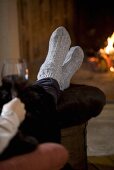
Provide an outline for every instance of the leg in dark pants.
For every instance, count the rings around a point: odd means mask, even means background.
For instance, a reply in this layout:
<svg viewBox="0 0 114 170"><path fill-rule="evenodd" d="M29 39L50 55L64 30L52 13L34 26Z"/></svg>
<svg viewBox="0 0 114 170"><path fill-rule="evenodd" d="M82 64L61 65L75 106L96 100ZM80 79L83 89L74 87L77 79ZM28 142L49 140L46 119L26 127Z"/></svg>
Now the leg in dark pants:
<svg viewBox="0 0 114 170"><path fill-rule="evenodd" d="M59 86L56 80L50 78L46 78L39 81L37 81L32 85L28 86L21 91L17 91L18 96L25 104L25 105L27 112L26 117L24 121L19 128L19 130L15 137L12 139L9 145L6 149L2 155L0 155L0 160L6 159L15 155L18 155L32 151L37 147L38 143L52 142L59 143L60 143L61 139L60 128L58 124L57 118L56 103L60 92L59 87Z"/></svg>
<svg viewBox="0 0 114 170"><path fill-rule="evenodd" d="M57 81L51 78L46 78L39 81L37 81L27 89L24 95L25 99L23 97L24 102L27 107L28 112L30 112L30 116L27 117L23 123L21 127L21 130L25 132L24 133L35 137L40 143L45 142L53 142L60 143L60 128L58 124L57 118L57 114L56 107L57 101L60 94L60 90ZM27 97L27 101L26 99Z"/></svg>

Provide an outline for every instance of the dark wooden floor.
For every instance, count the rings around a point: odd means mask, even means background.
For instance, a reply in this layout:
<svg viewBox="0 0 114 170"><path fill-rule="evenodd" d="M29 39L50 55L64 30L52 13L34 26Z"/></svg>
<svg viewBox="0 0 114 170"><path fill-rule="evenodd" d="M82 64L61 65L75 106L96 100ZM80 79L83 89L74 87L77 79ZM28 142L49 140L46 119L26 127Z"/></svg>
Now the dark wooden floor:
<svg viewBox="0 0 114 170"><path fill-rule="evenodd" d="M110 155L112 156L98 156L100 157L96 156L98 157L92 156L88 157L88 170L114 170L114 155Z"/></svg>

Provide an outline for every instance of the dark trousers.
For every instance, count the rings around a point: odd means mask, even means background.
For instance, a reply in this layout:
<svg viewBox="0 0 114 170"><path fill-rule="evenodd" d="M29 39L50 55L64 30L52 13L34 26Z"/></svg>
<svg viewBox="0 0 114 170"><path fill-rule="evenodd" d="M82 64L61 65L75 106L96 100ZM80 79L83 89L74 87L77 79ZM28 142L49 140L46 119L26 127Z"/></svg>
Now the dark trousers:
<svg viewBox="0 0 114 170"><path fill-rule="evenodd" d="M53 142L57 143L61 143L61 138L60 129L58 121L58 117L57 113L56 108L57 103L60 92L59 86L56 80L50 78L46 78L39 81L37 81L33 84L31 85L27 85L24 89L24 84L20 83L20 80L18 85L16 82L17 92L17 97L19 97L25 104L25 105L27 112L26 117L22 124L20 125L18 133L16 135L11 141L9 145L5 150L0 156L0 160L6 159L13 156L18 155L32 151L38 146L38 143ZM10 92L7 96L11 97ZM2 90L0 91L3 91L3 87Z"/></svg>
<svg viewBox="0 0 114 170"><path fill-rule="evenodd" d="M26 101L23 102L27 105L27 109L30 113L30 117L28 116L25 120L21 126L21 129L24 133L35 137L40 143L45 142L53 142L60 143L61 137L60 133L60 129L58 121L58 117L56 109L57 102L61 92L58 84L57 81L51 78L47 78L40 80L31 85L26 92L25 96L28 95L26 98L28 98L28 101L31 103L26 103ZM33 97L31 94L29 96L29 92L31 92L35 95Z"/></svg>

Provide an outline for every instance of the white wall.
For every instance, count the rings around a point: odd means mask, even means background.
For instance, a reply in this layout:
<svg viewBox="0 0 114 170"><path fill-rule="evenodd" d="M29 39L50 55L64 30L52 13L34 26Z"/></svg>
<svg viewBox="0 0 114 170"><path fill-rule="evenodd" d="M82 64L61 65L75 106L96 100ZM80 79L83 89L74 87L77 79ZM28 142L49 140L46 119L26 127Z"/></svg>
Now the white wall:
<svg viewBox="0 0 114 170"><path fill-rule="evenodd" d="M2 64L4 59L11 58L16 58L18 59L20 55L19 44L18 24L17 9L17 0L0 0L0 72L1 74L1 70Z"/></svg>

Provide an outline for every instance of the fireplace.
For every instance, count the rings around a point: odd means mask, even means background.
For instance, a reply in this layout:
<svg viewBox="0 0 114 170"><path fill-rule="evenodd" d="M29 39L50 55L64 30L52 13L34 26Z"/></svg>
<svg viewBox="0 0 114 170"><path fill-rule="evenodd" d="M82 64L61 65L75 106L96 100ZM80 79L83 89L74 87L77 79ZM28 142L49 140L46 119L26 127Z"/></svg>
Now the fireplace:
<svg viewBox="0 0 114 170"><path fill-rule="evenodd" d="M99 49L95 54L95 56L91 56L87 58L89 59L87 59L89 63L90 62L94 67L94 71L109 71L114 72L114 31L113 34L107 38L107 41L105 41L104 45L105 43L104 47Z"/></svg>

